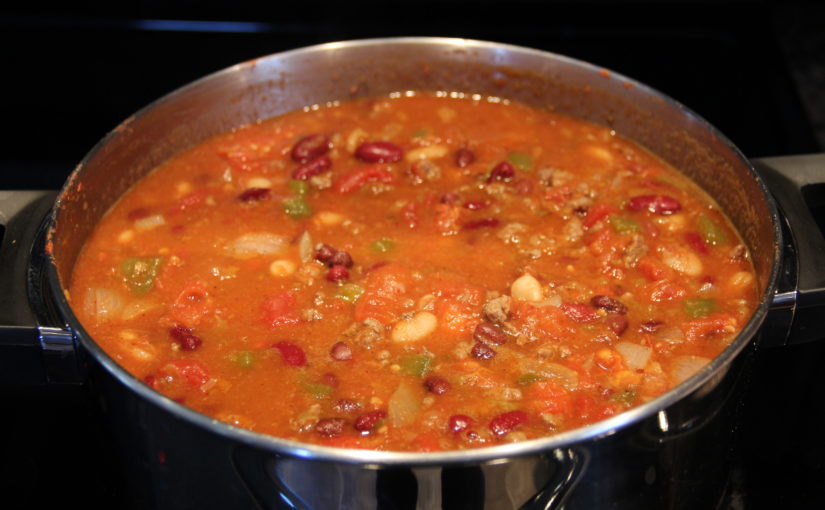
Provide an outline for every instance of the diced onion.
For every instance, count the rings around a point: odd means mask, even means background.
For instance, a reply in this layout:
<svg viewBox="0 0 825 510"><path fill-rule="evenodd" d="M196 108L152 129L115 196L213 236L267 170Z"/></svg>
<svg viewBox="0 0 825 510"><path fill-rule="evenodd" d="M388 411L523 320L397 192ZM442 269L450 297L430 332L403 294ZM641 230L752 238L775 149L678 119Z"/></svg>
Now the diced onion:
<svg viewBox="0 0 825 510"><path fill-rule="evenodd" d="M151 230L165 224L165 220L164 216L160 215L153 215L145 217L139 219L134 222L134 227L137 229L142 231Z"/></svg>
<svg viewBox="0 0 825 510"><path fill-rule="evenodd" d="M652 353L652 349L649 347L634 343L628 342L618 342L614 347L622 356L627 367L632 370L637 370L645 368L650 360Z"/></svg>
<svg viewBox="0 0 825 510"><path fill-rule="evenodd" d="M239 258L250 258L259 255L270 255L277 254L283 251L287 244L287 239L282 236L264 232L262 233L249 233L242 235L234 240L231 244L230 248L234 257Z"/></svg>
<svg viewBox="0 0 825 510"><path fill-rule="evenodd" d="M388 418L392 426L399 427L408 425L412 423L419 412L420 406L420 401L416 394L406 381L402 381L390 398L388 404Z"/></svg>
<svg viewBox="0 0 825 510"><path fill-rule="evenodd" d="M679 384L687 379L705 367L711 360L708 358L700 356L686 355L676 357L671 364L670 376L672 384Z"/></svg>
<svg viewBox="0 0 825 510"><path fill-rule="evenodd" d="M578 383L578 373L574 370L560 364L552 362L545 362L530 367L529 371L559 383L567 389L573 389L577 387Z"/></svg>
<svg viewBox="0 0 825 510"><path fill-rule="evenodd" d="M122 297L116 291L102 288L88 288L84 297L84 312L99 321L104 321L108 320L119 313L124 305Z"/></svg>
<svg viewBox="0 0 825 510"><path fill-rule="evenodd" d="M299 258L302 263L306 263L312 261L314 258L314 251L312 239L308 231L304 231L299 240L298 246L299 252Z"/></svg>
<svg viewBox="0 0 825 510"><path fill-rule="evenodd" d="M141 300L135 300L124 306L121 315L121 320L129 321L138 317L157 307L157 303L151 301Z"/></svg>

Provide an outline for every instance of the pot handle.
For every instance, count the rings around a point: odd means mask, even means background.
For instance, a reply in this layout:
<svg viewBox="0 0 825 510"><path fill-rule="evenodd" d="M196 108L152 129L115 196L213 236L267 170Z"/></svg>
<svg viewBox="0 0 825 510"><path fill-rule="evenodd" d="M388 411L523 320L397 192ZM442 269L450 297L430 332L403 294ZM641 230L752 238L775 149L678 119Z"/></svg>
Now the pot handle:
<svg viewBox="0 0 825 510"><path fill-rule="evenodd" d="M811 210L825 206L825 154L815 154L754 159L753 165L766 182L777 202L784 218L783 233L787 238L783 247L785 260L779 288L773 299L772 312L779 317L779 321L792 324L783 335L767 335L785 344L799 344L821 339L825 336L822 327L822 315L825 310L825 239L822 234L825 227L825 211L818 215L823 223L818 223Z"/></svg>
<svg viewBox="0 0 825 510"><path fill-rule="evenodd" d="M57 191L0 191L0 383L19 385L43 385L49 383L68 383L79 384L82 380L76 363L74 338L71 333L60 327L47 326L40 274L45 260L43 233L48 213L55 201Z"/></svg>

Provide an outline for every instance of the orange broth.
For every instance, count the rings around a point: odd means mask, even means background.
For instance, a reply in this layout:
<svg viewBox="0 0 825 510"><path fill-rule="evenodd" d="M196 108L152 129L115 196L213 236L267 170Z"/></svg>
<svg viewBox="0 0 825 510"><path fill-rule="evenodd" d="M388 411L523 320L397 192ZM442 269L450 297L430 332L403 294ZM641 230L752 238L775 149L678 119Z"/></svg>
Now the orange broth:
<svg viewBox="0 0 825 510"><path fill-rule="evenodd" d="M100 222L75 267L70 292L75 312L99 345L127 370L158 391L198 411L237 426L298 441L354 448L425 451L476 447L545 436L591 423L648 401L683 381L725 348L753 312L757 297L751 263L741 240L712 200L693 183L652 155L604 127L495 98L472 98L457 94L397 94L392 97L337 103L295 112L219 135L166 162L132 188Z"/></svg>

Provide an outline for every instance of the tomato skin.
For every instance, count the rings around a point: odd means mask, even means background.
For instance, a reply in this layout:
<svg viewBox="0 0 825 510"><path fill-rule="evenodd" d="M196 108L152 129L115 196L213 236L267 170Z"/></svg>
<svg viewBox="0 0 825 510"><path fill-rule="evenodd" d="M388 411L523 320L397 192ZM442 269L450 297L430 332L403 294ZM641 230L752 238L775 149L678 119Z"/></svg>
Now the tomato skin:
<svg viewBox="0 0 825 510"><path fill-rule="evenodd" d="M602 203L597 203L590 208L582 222L584 226L589 228L596 224L599 221L605 218L610 214L615 213L615 208L609 205Z"/></svg>
<svg viewBox="0 0 825 510"><path fill-rule="evenodd" d="M349 193L358 190L367 182L376 181L388 184L394 181L393 175L382 165L371 165L349 173L342 176L333 184L333 188L339 193Z"/></svg>
<svg viewBox="0 0 825 510"><path fill-rule="evenodd" d="M283 360L288 366L300 367L308 365L304 350L299 346L293 343L285 341L282 341L275 344L273 347L280 351Z"/></svg>

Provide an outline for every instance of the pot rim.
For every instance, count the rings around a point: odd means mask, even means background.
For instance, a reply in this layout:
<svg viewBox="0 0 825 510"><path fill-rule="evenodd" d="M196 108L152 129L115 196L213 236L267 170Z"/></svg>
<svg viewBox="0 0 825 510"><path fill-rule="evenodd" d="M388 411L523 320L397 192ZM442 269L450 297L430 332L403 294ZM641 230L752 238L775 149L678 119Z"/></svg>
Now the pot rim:
<svg viewBox="0 0 825 510"><path fill-rule="evenodd" d="M274 453L321 461L364 465L365 469L396 465L425 467L430 465L496 463L518 456L548 454L557 449L569 448L579 442L612 435L629 425L650 417L693 393L726 368L739 353L754 339L766 316L776 290L781 264L782 235L777 206L766 185L748 160L732 142L703 118L677 101L646 85L621 74L587 62L546 51L515 45L470 39L438 37L390 37L331 42L289 50L242 62L202 77L169 93L146 106L123 122L93 147L67 179L56 201L49 220L47 241L52 239L59 227L61 210L75 182L81 179L86 162L132 121L161 102L185 93L202 82L272 59L282 59L314 53L368 46L407 45L432 45L460 49L498 49L562 61L596 73L609 72L611 77L658 98L677 109L707 130L735 155L746 168L762 194L770 213L775 245L770 275L752 316L737 337L703 369L657 398L599 422L546 437L492 446L437 452L384 451L330 447L289 440L236 427L193 410L153 390L123 368L94 342L72 311L61 283L53 251L47 248L47 277L50 290L59 315L84 349L121 383L150 403L181 419L229 439Z"/></svg>

